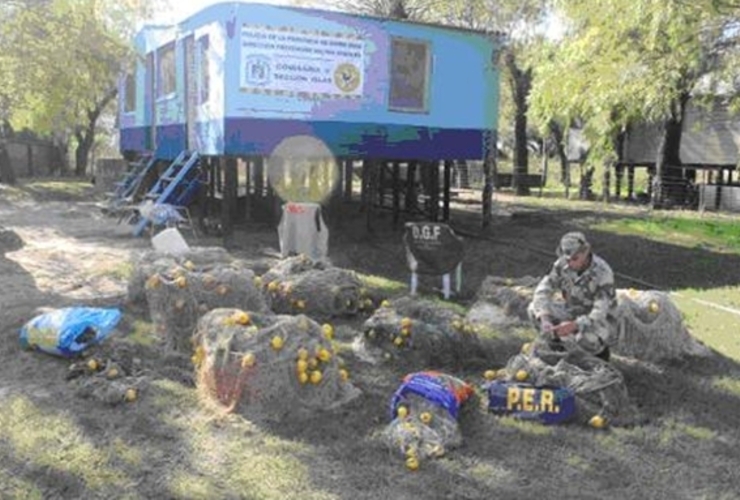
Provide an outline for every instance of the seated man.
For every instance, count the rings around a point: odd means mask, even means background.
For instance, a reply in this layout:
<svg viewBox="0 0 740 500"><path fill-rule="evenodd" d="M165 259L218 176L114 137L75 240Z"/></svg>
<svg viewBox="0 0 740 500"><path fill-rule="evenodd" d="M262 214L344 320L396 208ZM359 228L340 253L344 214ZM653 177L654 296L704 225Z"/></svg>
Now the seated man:
<svg viewBox="0 0 740 500"><path fill-rule="evenodd" d="M584 235L579 232L569 232L563 236L557 249L558 257L549 273L540 281L535 289L533 299L528 308L529 316L539 329L542 338L551 349L561 351L579 348L608 362L610 356L609 345L615 341L617 324L615 314L617 304L612 270L605 261L593 253ZM562 298L553 297L558 292Z"/></svg>

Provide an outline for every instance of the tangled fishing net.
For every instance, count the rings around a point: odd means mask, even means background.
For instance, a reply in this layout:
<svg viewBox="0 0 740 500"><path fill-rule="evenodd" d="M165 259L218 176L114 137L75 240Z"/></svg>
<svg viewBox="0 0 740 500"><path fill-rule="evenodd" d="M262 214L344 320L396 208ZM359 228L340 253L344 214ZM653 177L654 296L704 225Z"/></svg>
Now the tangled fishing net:
<svg viewBox="0 0 740 500"><path fill-rule="evenodd" d="M167 348L176 351L189 353L191 349L191 341L198 319L210 310L227 307L234 307L256 312L268 312L268 307L252 271L232 262L224 263L229 258L227 253L210 249L192 251L182 256L159 256L150 261L144 261L140 268L149 272L144 284L144 292L153 324L158 335L164 342ZM139 274L137 274L136 283L133 288L138 290Z"/></svg>
<svg viewBox="0 0 740 500"><path fill-rule="evenodd" d="M436 367L446 367L461 366L481 352L477 326L466 321L460 315L449 309L444 308L435 302L409 298L401 298L389 303L383 303L363 325L363 346L371 354L379 355L388 360L400 358L415 366Z"/></svg>
<svg viewBox="0 0 740 500"><path fill-rule="evenodd" d="M325 319L356 314L361 310L373 307L374 303L367 295L362 283L354 272L334 267L324 261L314 261L303 254L285 259L269 270L260 279L273 311L279 314L306 314L312 317Z"/></svg>
<svg viewBox="0 0 740 500"><path fill-rule="evenodd" d="M495 276L488 276L483 281L476 295L476 301L470 309L466 316L469 321L474 321L494 326L508 326L517 325L528 321L527 308L532 299L533 291L539 280L529 276L518 278L507 278Z"/></svg>
<svg viewBox="0 0 740 500"><path fill-rule="evenodd" d="M618 306L616 312L618 328L613 351L620 355L653 362L669 359L675 359L685 355L704 355L708 353L708 349L692 337L684 325L681 314L667 293L654 290L630 290L617 290ZM528 322L527 309L538 280L531 277L513 279L490 276L485 279L477 295L478 300L468 313L467 319L481 323L502 325L511 324L520 324Z"/></svg>
<svg viewBox="0 0 740 500"><path fill-rule="evenodd" d="M586 423L595 415L599 415L614 425L625 425L635 418L635 410L629 398L623 374L611 364L593 356L577 351L553 351L549 349L547 343L538 341L533 344L525 344L521 352L511 358L504 369L500 370L497 376L498 380L525 382L535 387L558 387L570 389L574 392L576 401L576 420L581 423Z"/></svg>
<svg viewBox="0 0 740 500"><path fill-rule="evenodd" d="M266 315L231 308L213 310L200 319L194 339L195 353L192 358L196 367L198 388L209 398L229 410L254 418L282 419L288 417L302 418L317 411L334 409L359 395L359 391L348 380L349 374L335 353L327 334L328 325L320 325L304 315L292 316Z"/></svg>
<svg viewBox="0 0 740 500"><path fill-rule="evenodd" d="M146 282L153 274L165 271L175 266L183 266L188 262L199 268L208 268L218 266L239 265L237 261L224 249L220 247L195 247L184 253L175 255L153 251L148 251L139 256L133 263L133 272L128 284L128 301L133 304L146 304Z"/></svg>
<svg viewBox="0 0 740 500"><path fill-rule="evenodd" d="M653 290L641 291L632 289L628 290L617 290L618 306L617 314L619 327L616 344L613 349L621 355L652 362L679 358L685 355L705 355L709 353L708 349L691 336L683 323L681 314L667 293Z"/></svg>
<svg viewBox="0 0 740 500"><path fill-rule="evenodd" d="M138 399L140 395L149 385L149 378L142 373L138 373L130 367L110 359L101 359L92 357L86 360L76 361L70 365L66 378L75 388L75 393L82 398L91 399L112 406L124 403L132 403Z"/></svg>
<svg viewBox="0 0 740 500"><path fill-rule="evenodd" d="M459 427L458 420L462 407L473 396L473 388L462 380L450 375L438 372L420 372L407 375L391 401L391 422L384 430L382 436L388 446L406 457L408 467L415 470L420 460L443 456L447 450L461 444L462 436Z"/></svg>

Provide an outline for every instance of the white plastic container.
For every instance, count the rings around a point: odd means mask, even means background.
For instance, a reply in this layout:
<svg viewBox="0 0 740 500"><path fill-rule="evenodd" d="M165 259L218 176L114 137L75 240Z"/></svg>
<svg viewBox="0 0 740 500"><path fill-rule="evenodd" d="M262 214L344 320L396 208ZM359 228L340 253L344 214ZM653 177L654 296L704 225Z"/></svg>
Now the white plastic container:
<svg viewBox="0 0 740 500"><path fill-rule="evenodd" d="M177 228L167 228L155 235L151 240L155 251L159 253L176 254L181 254L189 251L190 249L187 243Z"/></svg>

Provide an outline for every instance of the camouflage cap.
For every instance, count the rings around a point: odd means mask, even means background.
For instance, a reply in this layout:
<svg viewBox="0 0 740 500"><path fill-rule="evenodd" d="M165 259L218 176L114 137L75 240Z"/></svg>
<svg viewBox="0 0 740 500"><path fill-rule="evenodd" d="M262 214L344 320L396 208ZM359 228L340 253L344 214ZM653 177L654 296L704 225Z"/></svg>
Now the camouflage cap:
<svg viewBox="0 0 740 500"><path fill-rule="evenodd" d="M590 246L583 233L579 232L568 232L561 239L557 252L558 256L564 256L569 257L583 250L590 248Z"/></svg>

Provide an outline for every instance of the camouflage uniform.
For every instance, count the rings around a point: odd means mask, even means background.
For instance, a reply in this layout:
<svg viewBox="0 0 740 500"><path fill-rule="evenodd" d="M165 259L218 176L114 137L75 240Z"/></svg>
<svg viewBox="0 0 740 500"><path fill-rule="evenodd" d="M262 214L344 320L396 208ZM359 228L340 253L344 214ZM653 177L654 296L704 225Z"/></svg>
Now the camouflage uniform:
<svg viewBox="0 0 740 500"><path fill-rule="evenodd" d="M592 354L599 354L616 340L616 321L615 312L617 305L614 283L613 273L609 265L597 255L590 253L590 260L586 268L579 272L569 267L568 258L576 252L586 248L590 252L590 247L581 233L569 233L564 236L558 249L559 258L555 261L550 272L539 283L535 289L533 299L528 308L529 317L539 326L542 316L549 316L552 323L557 324L564 321L575 321L578 328L574 336L562 339L565 345L572 339L583 349ZM555 340L552 333L542 333L549 341ZM560 292L562 298L554 298L555 292Z"/></svg>

